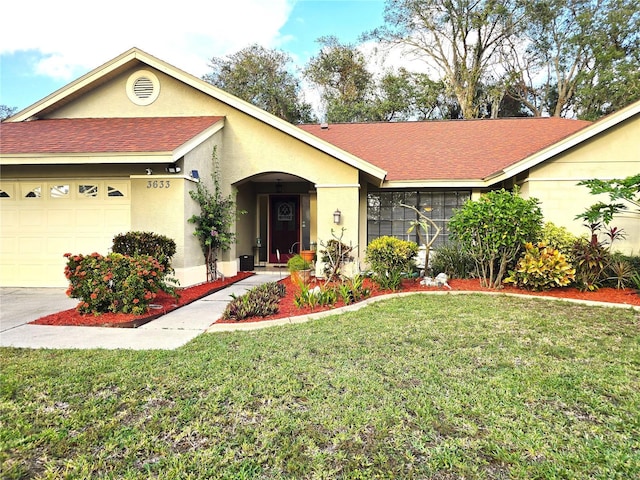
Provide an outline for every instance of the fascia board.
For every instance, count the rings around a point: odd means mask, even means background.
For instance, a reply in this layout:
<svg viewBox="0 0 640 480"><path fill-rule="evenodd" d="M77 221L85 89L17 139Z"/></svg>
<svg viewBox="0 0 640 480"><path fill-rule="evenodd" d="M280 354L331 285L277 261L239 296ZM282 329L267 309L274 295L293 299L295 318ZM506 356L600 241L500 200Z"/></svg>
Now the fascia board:
<svg viewBox="0 0 640 480"><path fill-rule="evenodd" d="M489 185L482 180L476 179L461 179L459 180L445 179L443 180L406 181L387 181L382 184L381 188L398 189L410 188L414 189L433 188L483 188Z"/></svg>
<svg viewBox="0 0 640 480"><path fill-rule="evenodd" d="M172 157L174 162L178 160L208 139L223 128L225 123L223 118L198 134L174 150Z"/></svg>
<svg viewBox="0 0 640 480"><path fill-rule="evenodd" d="M57 90L43 99L24 109L5 121L18 122L28 120L42 111L94 82L124 65L137 57L137 49L133 48L104 64L96 68L67 85Z"/></svg>
<svg viewBox="0 0 640 480"><path fill-rule="evenodd" d="M92 164L131 164L174 163L173 152L159 152L113 153L101 153L88 154L69 154L35 155L24 154L0 156L0 165L69 165Z"/></svg>

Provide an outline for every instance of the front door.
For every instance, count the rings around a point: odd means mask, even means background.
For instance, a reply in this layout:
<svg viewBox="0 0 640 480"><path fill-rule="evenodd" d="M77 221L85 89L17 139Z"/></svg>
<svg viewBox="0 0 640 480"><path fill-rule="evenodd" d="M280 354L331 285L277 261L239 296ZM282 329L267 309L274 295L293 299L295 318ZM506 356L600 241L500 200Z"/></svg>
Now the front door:
<svg viewBox="0 0 640 480"><path fill-rule="evenodd" d="M296 195L279 195L270 197L269 248L269 263L286 263L292 255L300 252L300 197ZM281 257L278 259L278 252Z"/></svg>

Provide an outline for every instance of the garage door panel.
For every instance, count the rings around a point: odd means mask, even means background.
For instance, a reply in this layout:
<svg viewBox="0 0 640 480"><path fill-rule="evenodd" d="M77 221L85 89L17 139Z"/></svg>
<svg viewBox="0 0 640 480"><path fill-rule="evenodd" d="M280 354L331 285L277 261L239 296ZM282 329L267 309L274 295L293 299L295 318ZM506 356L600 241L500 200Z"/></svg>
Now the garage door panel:
<svg viewBox="0 0 640 480"><path fill-rule="evenodd" d="M42 209L42 205L39 210L35 210L30 205L29 208L25 208L18 211L19 219L19 226L27 228L30 227L45 227L45 213ZM20 202L15 202L18 204Z"/></svg>
<svg viewBox="0 0 640 480"><path fill-rule="evenodd" d="M67 281L64 276L65 253L76 253L89 254L96 252L106 254L110 249L114 234L128 231L130 227L130 197L108 197L106 184L113 181L77 180L72 181L52 179L46 185L69 185L68 195L52 197L48 187L41 198L16 197L0 204L0 220L2 225L0 240L2 244L0 259L0 286L67 286ZM88 197L77 194L80 185L97 185L97 195ZM31 184L16 182L8 187L18 192L34 190ZM118 182L124 185L123 190L128 192L128 182Z"/></svg>

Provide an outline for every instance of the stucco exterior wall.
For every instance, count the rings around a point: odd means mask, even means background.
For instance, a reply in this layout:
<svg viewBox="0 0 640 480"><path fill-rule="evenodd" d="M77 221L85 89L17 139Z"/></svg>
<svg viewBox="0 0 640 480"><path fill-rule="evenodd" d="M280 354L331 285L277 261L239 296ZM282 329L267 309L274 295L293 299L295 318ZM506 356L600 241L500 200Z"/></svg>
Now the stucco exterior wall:
<svg viewBox="0 0 640 480"><path fill-rule="evenodd" d="M640 173L640 153L637 149L637 140L640 136L640 117L636 116L560 155L556 158L532 169L528 178L523 187L523 194L540 199L545 220L565 227L577 235L587 234L588 230L583 226L581 221L573 219L597 201L610 202L607 195L592 196L586 186L576 186L579 181L596 178L604 180L615 178L623 178ZM636 216L622 216L614 218L612 225L624 229L628 239L614 243L614 250L637 254L640 253L640 218Z"/></svg>

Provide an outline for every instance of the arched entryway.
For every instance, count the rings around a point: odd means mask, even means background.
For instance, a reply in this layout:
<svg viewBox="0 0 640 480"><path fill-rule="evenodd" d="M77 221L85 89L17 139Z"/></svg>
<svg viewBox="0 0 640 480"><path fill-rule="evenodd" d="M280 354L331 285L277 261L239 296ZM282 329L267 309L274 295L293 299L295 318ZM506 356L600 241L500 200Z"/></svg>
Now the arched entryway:
<svg viewBox="0 0 640 480"><path fill-rule="evenodd" d="M315 245L315 230L313 222L316 217L314 210L316 195L314 185L306 179L281 172L270 172L254 176L238 185L238 205L247 212L246 218L240 220L238 226L238 254L252 254L256 267L264 267L272 265L284 265L290 257L303 250L312 249ZM253 240L252 245L249 244L249 239Z"/></svg>

